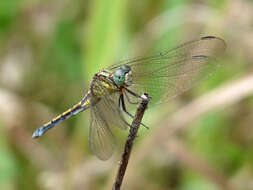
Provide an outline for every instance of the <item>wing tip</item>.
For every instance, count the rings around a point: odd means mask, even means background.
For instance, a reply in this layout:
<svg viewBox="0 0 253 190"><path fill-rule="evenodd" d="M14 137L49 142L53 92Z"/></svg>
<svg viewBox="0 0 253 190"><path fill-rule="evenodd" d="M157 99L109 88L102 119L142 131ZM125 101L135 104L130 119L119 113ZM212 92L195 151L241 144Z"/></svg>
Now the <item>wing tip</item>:
<svg viewBox="0 0 253 190"><path fill-rule="evenodd" d="M222 43L223 43L222 49L223 51L227 48L227 44L226 44L225 40L219 37L213 36L209 35L211 36L207 36L201 37L201 40L210 40L214 39L218 40Z"/></svg>

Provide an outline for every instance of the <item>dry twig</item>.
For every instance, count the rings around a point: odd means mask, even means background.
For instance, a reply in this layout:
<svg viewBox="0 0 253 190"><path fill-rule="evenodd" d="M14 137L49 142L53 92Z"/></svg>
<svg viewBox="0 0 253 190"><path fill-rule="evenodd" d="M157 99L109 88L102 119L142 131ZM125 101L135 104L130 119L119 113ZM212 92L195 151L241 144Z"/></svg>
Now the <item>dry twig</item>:
<svg viewBox="0 0 253 190"><path fill-rule="evenodd" d="M128 163L132 148L134 141L137 135L138 130L145 111L149 102L149 97L148 99L147 95L143 95L136 112L135 116L131 125L131 126L127 140L125 144L124 153L123 151L122 157L118 171L115 181L115 182L112 189L115 190L120 190L120 189L124 176Z"/></svg>

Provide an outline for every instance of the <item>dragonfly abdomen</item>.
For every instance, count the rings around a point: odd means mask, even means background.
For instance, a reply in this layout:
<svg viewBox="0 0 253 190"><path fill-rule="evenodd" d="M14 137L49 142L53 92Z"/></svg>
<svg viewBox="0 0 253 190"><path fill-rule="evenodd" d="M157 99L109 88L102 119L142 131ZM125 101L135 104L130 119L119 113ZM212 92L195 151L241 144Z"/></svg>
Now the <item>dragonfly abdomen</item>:
<svg viewBox="0 0 253 190"><path fill-rule="evenodd" d="M83 111L89 107L90 105L90 96L87 94L83 99L83 100L79 102L79 103L75 105L71 108L61 114L57 116L47 123L45 124L41 127L36 130L33 134L32 138L36 138L41 136L48 130L54 127L54 126L67 119L74 115L75 115Z"/></svg>

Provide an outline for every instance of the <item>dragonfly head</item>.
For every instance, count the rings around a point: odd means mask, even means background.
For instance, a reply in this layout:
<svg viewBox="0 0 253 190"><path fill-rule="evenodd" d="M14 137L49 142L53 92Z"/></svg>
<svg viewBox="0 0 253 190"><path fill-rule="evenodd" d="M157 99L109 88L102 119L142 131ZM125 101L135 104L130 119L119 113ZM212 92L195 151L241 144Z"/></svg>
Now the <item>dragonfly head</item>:
<svg viewBox="0 0 253 190"><path fill-rule="evenodd" d="M132 80L133 80L131 67L130 67L126 65L123 65L117 69L114 73L113 78L114 81L117 86L121 86L125 85L130 86L132 84Z"/></svg>

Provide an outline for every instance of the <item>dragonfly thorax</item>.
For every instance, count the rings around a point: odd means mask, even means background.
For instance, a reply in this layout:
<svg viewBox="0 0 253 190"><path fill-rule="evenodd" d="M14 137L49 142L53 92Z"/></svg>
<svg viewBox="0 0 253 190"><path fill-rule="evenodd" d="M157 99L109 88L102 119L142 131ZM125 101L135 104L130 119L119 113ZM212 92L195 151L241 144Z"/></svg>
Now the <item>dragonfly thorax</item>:
<svg viewBox="0 0 253 190"><path fill-rule="evenodd" d="M113 79L116 85L119 86L125 86L123 85L130 86L132 84L132 80L133 80L131 67L130 67L126 65L123 65L117 69L114 73L113 75Z"/></svg>

